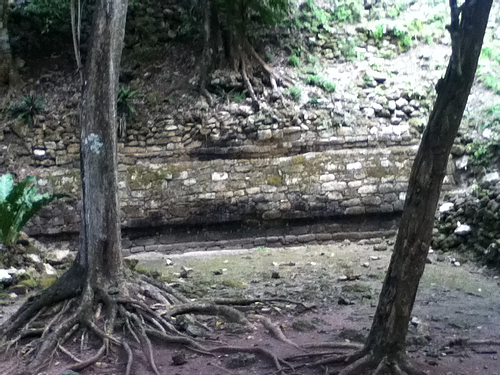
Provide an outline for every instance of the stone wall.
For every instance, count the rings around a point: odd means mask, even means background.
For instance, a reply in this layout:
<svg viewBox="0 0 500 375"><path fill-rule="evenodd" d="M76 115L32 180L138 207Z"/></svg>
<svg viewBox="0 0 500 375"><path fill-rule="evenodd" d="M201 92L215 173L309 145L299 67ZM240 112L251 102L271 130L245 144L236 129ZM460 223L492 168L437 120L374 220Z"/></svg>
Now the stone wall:
<svg viewBox="0 0 500 375"><path fill-rule="evenodd" d="M151 227L160 233L174 227L232 224L261 228L271 223L290 224L299 220L320 221L331 224L340 218L397 215L402 211L412 161L418 147L418 138L407 123L397 125L373 119L358 119L356 124L346 123L348 112L342 118L327 110L266 109L255 114L244 104L206 113L196 110L189 112L179 111L146 125L140 121L130 125L126 137L119 145L119 167L121 219L124 232L148 234ZM26 231L36 236L76 234L80 228L80 208L79 138L70 113L64 119L39 118L35 129L23 134L16 124L4 128L2 134L0 172L11 171L22 177L28 174L37 176L42 190L70 196L53 203L32 220ZM299 233L281 233L279 243L293 243L289 236L309 235L309 241L320 241L321 231L299 229ZM123 245L130 249L145 246L130 242Z"/></svg>
<svg viewBox="0 0 500 375"><path fill-rule="evenodd" d="M218 159L206 161L197 160L163 164L141 162L133 166L120 164L119 169L120 198L122 206L122 224L124 228L141 228L214 223L241 222L254 222L259 223L277 220L309 219L398 212L402 210L409 173L416 146L396 146L383 148L363 148L336 150L285 157L230 160ZM79 169L38 169L39 184L46 190L71 195L45 208L38 217L32 220L29 230L30 234L52 234L77 232L79 228L79 198L80 190Z"/></svg>
<svg viewBox="0 0 500 375"><path fill-rule="evenodd" d="M293 108L268 108L256 113L247 105L232 104L217 111L209 111L201 109L189 111L178 110L168 115L158 114L154 119L138 118L128 124L125 136L119 144L122 164L134 165L140 162L159 164L175 160L239 159L283 156L345 148L408 145L417 144L416 134L408 123L391 124L388 118L367 119L363 116L356 117L348 111L331 108L300 110ZM64 112L38 115L34 129L29 129L21 122L17 121L0 128L0 173L14 169L14 164L38 168L79 168L79 132L76 124L77 114L72 101L61 105L66 107ZM398 111L395 103L394 112Z"/></svg>

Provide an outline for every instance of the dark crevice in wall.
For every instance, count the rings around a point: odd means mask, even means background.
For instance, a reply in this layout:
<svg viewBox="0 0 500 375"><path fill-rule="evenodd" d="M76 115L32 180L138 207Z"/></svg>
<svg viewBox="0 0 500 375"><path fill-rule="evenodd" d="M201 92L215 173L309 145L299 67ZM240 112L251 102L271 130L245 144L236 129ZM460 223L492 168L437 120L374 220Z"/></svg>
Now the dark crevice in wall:
<svg viewBox="0 0 500 375"><path fill-rule="evenodd" d="M400 218L400 213L341 216L326 218L264 221L246 221L219 223L209 223L194 225L186 225L150 226L142 228L123 228L122 233L122 245L125 255L148 251L157 251L167 253L174 253L198 250L208 250L236 248L249 248L261 246L273 247L282 246L295 246L303 244L315 244L341 241L345 239L357 240L394 235ZM40 242L49 243L66 241L70 243L70 249L78 250L78 233L65 233L56 235L41 235L35 236Z"/></svg>

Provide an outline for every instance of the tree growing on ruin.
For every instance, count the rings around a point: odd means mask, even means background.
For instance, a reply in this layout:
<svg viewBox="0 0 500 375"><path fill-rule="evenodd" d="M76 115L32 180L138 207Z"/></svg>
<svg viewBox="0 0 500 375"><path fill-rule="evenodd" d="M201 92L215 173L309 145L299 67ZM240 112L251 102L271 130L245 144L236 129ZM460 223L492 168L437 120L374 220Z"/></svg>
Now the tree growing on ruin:
<svg viewBox="0 0 500 375"><path fill-rule="evenodd" d="M277 82L287 85L289 80L277 74L262 58L256 51L249 39L249 26L251 17L258 18L261 23L274 24L285 15L289 6L288 0L260 0L256 1L236 0L202 0L200 4L203 14L203 45L202 60L200 75L200 90L210 100L206 87L209 72L215 67L225 65L234 70L240 72L244 84L254 106L258 108L258 101L251 82L252 75L255 70L260 70L264 72L273 88L277 89Z"/></svg>

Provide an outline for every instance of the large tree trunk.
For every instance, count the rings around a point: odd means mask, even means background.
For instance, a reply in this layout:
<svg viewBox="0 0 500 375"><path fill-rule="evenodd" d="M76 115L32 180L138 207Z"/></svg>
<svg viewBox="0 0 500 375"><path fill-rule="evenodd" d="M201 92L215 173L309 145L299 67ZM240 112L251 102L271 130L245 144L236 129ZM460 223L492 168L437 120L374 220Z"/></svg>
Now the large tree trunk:
<svg viewBox="0 0 500 375"><path fill-rule="evenodd" d="M87 270L88 276L93 284L105 289L116 283L122 278L121 239L119 212L117 164L117 120L116 105L121 54L123 45L127 5L127 0L103 0L98 2L94 22L90 48L85 74L80 118L81 130L81 154L82 198L83 202L82 215L81 245L77 263Z"/></svg>
<svg viewBox="0 0 500 375"><path fill-rule="evenodd" d="M408 326L420 279L423 273L430 244L436 209L451 149L459 127L475 75L492 1L488 0L467 1L461 10L457 8L455 0L450 2L452 10L452 22L449 28L453 42L453 51L444 79L440 80L436 88L438 96L425 131L411 172L404 210L394 250L381 293L377 310L365 348L365 352L380 360L385 358L388 363L399 361L405 355L405 343Z"/></svg>
<svg viewBox="0 0 500 375"><path fill-rule="evenodd" d="M117 121L116 106L120 58L123 44L127 4L127 0L97 0L90 46L84 80L80 119L81 127L81 164L83 199L81 236L79 253L72 267L48 289L30 299L0 327L0 345L14 345L21 338L27 336L34 337L32 344L34 354L27 367L20 366L19 372L23 374L35 374L54 354L56 350L69 354L63 345L78 330L83 330L82 338L88 331L101 339L102 345L95 355L85 360L78 360L67 368L78 371L93 364L106 353L111 344L122 347L127 356L127 364L123 374L130 375L134 358L132 349L128 342L131 336L137 341L155 375L160 375L155 363L150 337L169 343L183 344L204 352L212 352L180 332L170 321L170 316L198 312L226 317L231 321L247 326L249 322L242 313L228 306L228 301L220 301L220 306L210 301L192 304L188 299L170 286L124 269L120 249L121 242L119 212L117 166ZM158 304L170 309L164 316L151 307ZM282 368L274 355L274 362L278 370ZM115 323L120 324L120 330L115 330ZM225 348L229 352L235 348ZM50 321L45 319L52 314ZM214 352L224 349L219 347Z"/></svg>
<svg viewBox="0 0 500 375"><path fill-rule="evenodd" d="M14 70L12 57L7 26L8 14L8 0L0 0L0 87L4 86L8 86L14 78Z"/></svg>

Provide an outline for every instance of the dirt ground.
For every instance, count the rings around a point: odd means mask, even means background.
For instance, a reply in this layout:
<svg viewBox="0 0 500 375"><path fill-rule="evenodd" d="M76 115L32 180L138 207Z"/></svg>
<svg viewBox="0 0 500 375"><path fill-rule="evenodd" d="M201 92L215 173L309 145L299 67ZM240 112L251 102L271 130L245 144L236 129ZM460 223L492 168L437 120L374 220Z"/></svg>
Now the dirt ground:
<svg viewBox="0 0 500 375"><path fill-rule="evenodd" d="M363 342L368 333L386 268L391 254L390 250L375 251L374 247L384 248L384 242L365 240L358 243L345 242L322 246L206 252L167 256L162 254L148 253L135 256L139 261L139 268L157 271L191 298L216 297L280 298L303 302L306 307L285 302L253 304L247 313L264 315L280 326L287 337L299 345L318 342L339 341ZM499 375L498 346L446 347L451 338L461 337L477 340L489 340L500 341L500 294L499 279L492 271L480 268L473 264L453 255L431 253L413 313L413 320L407 342L409 354L431 375ZM207 356L175 345L167 346L157 344L154 349L160 374L184 375L275 374L276 371L266 359L246 353L214 356ZM245 332L215 317L201 317L206 329L194 329L192 325L185 325L208 346L222 345L265 348L284 358L312 351L302 352L290 345L277 340L259 323L255 322L253 331ZM96 365L81 371L81 375L119 375L124 373L125 359L120 349L112 349L111 353ZM64 353L57 353L52 360L50 368L41 370L38 374L59 375L71 361ZM91 340L82 348L78 338L69 346L80 358L87 358L94 348ZM152 373L138 352L133 373L139 375ZM0 365L0 374L8 375L19 359L6 357ZM287 371L288 374L324 374L325 369L304 367ZM172 357L180 354L187 362L181 365L173 365ZM320 349L340 354L339 350Z"/></svg>

